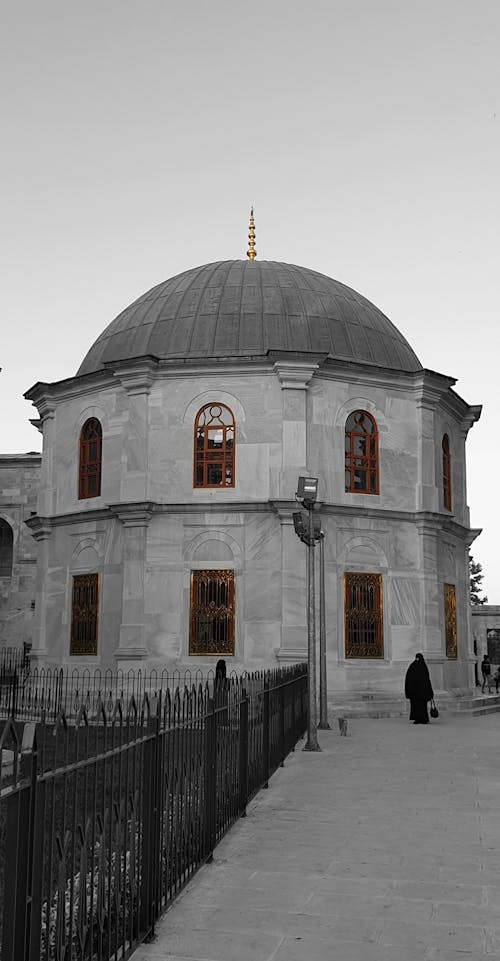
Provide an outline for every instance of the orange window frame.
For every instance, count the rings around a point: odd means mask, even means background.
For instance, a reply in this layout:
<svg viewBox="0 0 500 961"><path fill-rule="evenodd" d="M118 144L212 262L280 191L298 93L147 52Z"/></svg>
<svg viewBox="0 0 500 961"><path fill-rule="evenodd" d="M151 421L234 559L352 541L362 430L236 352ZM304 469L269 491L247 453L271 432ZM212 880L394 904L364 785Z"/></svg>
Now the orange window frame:
<svg viewBox="0 0 500 961"><path fill-rule="evenodd" d="M80 434L79 451L78 494L79 499L85 499L100 496L101 490L102 458L102 428L98 418L90 418L83 425Z"/></svg>
<svg viewBox="0 0 500 961"><path fill-rule="evenodd" d="M345 491L349 493L364 493L374 495L379 495L379 474L378 431L376 421L367 411L357 410L352 412L346 420L345 433Z"/></svg>
<svg viewBox="0 0 500 961"><path fill-rule="evenodd" d="M213 402L202 407L196 417L194 427L194 444L193 487L197 489L204 488L229 488L235 486L235 441L236 427L234 415L226 405L217 402Z"/></svg>
<svg viewBox="0 0 500 961"><path fill-rule="evenodd" d="M448 435L444 434L442 441L442 451L443 473L443 502L446 510L451 511L452 507L451 488L451 460L449 440Z"/></svg>

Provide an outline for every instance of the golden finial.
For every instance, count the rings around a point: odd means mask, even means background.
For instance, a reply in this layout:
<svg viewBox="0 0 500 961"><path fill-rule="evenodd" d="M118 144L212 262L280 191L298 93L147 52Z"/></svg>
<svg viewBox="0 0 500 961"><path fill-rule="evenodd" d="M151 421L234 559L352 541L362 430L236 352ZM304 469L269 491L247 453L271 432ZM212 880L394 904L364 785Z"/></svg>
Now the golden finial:
<svg viewBox="0 0 500 961"><path fill-rule="evenodd" d="M255 249L255 230L253 212L253 206L252 206L250 214L249 235L248 233L249 241L249 248L247 252L248 258L252 261L256 258L257 252Z"/></svg>

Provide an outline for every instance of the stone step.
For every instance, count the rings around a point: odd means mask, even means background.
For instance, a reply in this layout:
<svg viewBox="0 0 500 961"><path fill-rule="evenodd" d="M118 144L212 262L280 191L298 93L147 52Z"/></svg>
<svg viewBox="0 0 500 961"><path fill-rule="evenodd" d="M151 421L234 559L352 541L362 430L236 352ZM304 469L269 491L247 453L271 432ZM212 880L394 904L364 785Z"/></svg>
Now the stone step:
<svg viewBox="0 0 500 961"><path fill-rule="evenodd" d="M333 719L342 716L348 718L355 718L366 717L373 718L407 716L409 712L409 703L405 698L392 696L387 692L332 692L328 698L328 715ZM455 694L451 692L444 692L436 694L436 704L440 713L444 714L478 716L500 712L500 695L485 695Z"/></svg>

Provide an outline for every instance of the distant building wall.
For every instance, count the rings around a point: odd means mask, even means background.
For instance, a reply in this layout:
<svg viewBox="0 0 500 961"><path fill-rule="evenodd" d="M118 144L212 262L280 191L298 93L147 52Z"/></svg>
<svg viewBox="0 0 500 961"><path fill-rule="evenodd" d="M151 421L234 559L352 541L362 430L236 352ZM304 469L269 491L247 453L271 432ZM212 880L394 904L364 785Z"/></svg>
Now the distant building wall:
<svg viewBox="0 0 500 961"><path fill-rule="evenodd" d="M472 605L471 609L472 619L472 631L477 650L477 656L480 662L484 654L488 654L492 662L500 665L500 606L496 605L485 605Z"/></svg>
<svg viewBox="0 0 500 961"><path fill-rule="evenodd" d="M2 564L0 578L0 647L22 647L24 642L31 643L34 614L37 545L25 523L26 519L36 512L37 498L40 480L41 454L37 453L0 455L0 517L4 533L12 532L12 543L11 564L8 549L6 559L10 563Z"/></svg>

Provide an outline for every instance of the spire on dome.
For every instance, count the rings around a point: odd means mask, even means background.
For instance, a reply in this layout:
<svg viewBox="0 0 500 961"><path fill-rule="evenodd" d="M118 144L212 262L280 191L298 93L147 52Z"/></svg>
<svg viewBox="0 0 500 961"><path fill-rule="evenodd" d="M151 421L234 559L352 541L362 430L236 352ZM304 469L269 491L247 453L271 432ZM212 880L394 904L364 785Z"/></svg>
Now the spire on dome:
<svg viewBox="0 0 500 961"><path fill-rule="evenodd" d="M253 213L253 205L251 208L250 217L249 232L248 236L249 240L249 248L247 252L248 258L252 261L256 258L257 252L255 249L255 229Z"/></svg>

